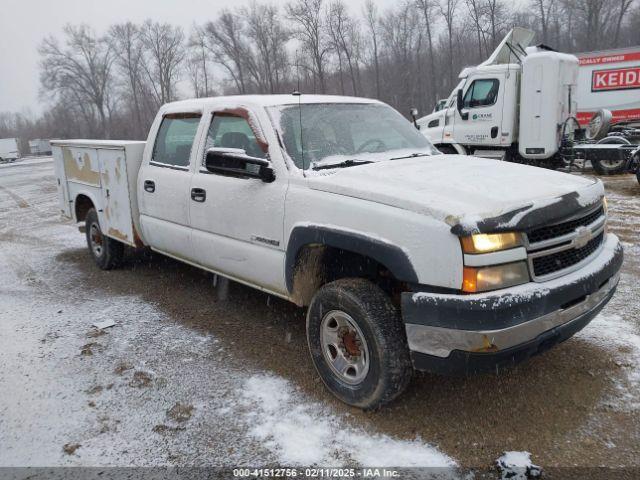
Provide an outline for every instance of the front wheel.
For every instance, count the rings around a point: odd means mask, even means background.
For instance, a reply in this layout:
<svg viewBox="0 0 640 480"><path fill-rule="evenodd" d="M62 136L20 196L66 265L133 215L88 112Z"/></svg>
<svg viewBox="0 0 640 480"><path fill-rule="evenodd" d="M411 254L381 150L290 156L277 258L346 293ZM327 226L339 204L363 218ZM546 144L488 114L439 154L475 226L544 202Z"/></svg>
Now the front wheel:
<svg viewBox="0 0 640 480"><path fill-rule="evenodd" d="M321 378L327 387L337 398L350 405L364 409L375 409L391 401L404 391L410 381L412 369L404 326L396 309L388 297L379 287L364 279L341 279L325 285L314 296L307 315L307 337L312 359Z"/></svg>
<svg viewBox="0 0 640 480"><path fill-rule="evenodd" d="M104 270L109 270L118 267L122 262L124 255L124 244L104 235L100 227L96 210L92 208L87 213L85 222L86 226L86 234L87 244L91 255L98 267Z"/></svg>

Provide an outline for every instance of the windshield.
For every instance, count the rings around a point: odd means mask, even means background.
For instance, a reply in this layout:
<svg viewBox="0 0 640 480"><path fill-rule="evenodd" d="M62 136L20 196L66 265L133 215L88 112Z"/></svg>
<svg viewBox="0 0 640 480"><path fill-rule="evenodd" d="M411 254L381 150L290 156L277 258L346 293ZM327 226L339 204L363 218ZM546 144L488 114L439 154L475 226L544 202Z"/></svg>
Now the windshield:
<svg viewBox="0 0 640 480"><path fill-rule="evenodd" d="M390 107L380 104L332 104L321 104L283 105L269 108L269 112L283 140L286 151L299 169L315 169L330 165L349 166L407 156L439 154L432 145L411 123Z"/></svg>

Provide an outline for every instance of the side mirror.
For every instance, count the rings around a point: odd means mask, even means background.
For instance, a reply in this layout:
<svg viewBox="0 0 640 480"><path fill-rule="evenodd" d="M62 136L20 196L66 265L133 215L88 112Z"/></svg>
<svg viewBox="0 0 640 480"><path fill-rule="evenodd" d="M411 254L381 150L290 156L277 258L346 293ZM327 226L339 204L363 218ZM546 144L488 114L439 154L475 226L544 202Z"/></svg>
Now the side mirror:
<svg viewBox="0 0 640 480"><path fill-rule="evenodd" d="M418 109L414 107L415 108L411 108L410 112L411 118L412 116L413 123L416 129L420 130L420 126L417 124L418 110Z"/></svg>
<svg viewBox="0 0 640 480"><path fill-rule="evenodd" d="M228 148L211 148L206 151L205 166L208 171L216 174L246 178L258 178L267 183L275 181L275 171L270 167L270 162L265 159L249 156L244 149Z"/></svg>
<svg viewBox="0 0 640 480"><path fill-rule="evenodd" d="M463 93L462 89L458 89L457 94L457 96L456 107L460 115L462 120L468 120L468 112L464 111L463 110Z"/></svg>

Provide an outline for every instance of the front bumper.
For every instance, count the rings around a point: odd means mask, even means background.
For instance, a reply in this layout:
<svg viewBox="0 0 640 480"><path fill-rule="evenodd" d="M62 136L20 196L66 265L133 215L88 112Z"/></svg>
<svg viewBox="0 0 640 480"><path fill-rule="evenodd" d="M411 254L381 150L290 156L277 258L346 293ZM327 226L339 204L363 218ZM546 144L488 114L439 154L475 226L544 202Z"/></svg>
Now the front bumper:
<svg viewBox="0 0 640 480"><path fill-rule="evenodd" d="M436 373L477 373L515 364L570 337L590 322L613 296L619 280L619 273L623 259L623 251L616 235L607 235L603 247L592 261L580 270L548 282L528 284L485 294L457 295L423 292L402 294L402 312L406 327L407 338L415 368Z"/></svg>

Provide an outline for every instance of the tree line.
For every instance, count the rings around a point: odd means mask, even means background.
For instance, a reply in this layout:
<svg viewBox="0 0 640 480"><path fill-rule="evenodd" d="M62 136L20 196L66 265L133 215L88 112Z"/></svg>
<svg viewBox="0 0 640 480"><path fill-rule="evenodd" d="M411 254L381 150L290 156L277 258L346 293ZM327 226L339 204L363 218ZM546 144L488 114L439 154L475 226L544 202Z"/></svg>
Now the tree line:
<svg viewBox="0 0 640 480"><path fill-rule="evenodd" d="M140 24L122 22L98 33L87 25L66 25L60 35L44 37L39 48L41 95L48 107L40 117L11 113L0 113L0 137L43 138L70 138L74 137L144 139L159 105L181 98L254 93L325 93L374 97L386 102L406 114L412 106L427 114L438 99L448 96L462 68L485 60L512 26L522 26L536 31L536 41L566 52L588 51L640 44L640 3L636 0L531 0L525 5L506 0L403 0L383 11L371 0L356 9L344 0L292 0L282 7L255 1L246 6L224 9L212 20L192 26L187 32L179 26L148 20Z"/></svg>

